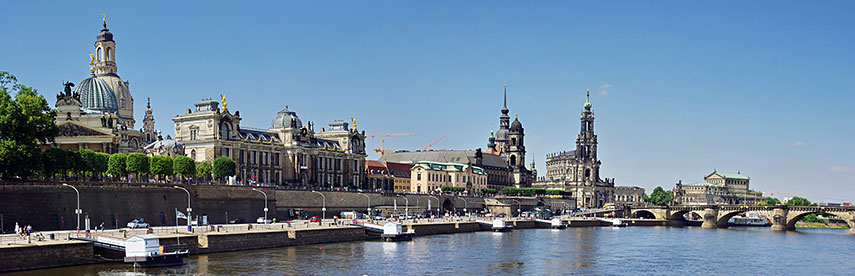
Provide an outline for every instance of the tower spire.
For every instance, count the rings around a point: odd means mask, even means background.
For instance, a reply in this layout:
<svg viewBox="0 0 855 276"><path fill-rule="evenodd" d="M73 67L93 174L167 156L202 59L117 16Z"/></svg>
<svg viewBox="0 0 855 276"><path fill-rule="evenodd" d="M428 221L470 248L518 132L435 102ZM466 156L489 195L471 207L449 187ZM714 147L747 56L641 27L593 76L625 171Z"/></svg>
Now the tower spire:
<svg viewBox="0 0 855 276"><path fill-rule="evenodd" d="M507 81L505 81L504 84L504 104L503 106L506 110L507 108Z"/></svg>
<svg viewBox="0 0 855 276"><path fill-rule="evenodd" d="M103 28L105 29L107 28L106 23L106 13L102 13L103 17Z"/></svg>

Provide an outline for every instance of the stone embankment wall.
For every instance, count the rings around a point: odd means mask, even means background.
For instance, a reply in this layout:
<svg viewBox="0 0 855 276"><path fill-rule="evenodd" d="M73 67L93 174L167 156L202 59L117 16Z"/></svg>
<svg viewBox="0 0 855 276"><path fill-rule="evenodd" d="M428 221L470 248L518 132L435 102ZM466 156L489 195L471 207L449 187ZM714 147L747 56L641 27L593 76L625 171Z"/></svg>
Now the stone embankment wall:
<svg viewBox="0 0 855 276"><path fill-rule="evenodd" d="M102 261L95 257L92 244L87 242L67 242L65 243L59 243L34 246L16 246L0 247L0 272L5 272L46 268L75 265L79 265L97 263Z"/></svg>
<svg viewBox="0 0 855 276"><path fill-rule="evenodd" d="M256 232L230 233L219 232L198 235L198 247L194 250L197 254L221 252L268 248L325 243L352 241L364 240L368 238L363 227L341 227L340 228L314 229L274 230Z"/></svg>

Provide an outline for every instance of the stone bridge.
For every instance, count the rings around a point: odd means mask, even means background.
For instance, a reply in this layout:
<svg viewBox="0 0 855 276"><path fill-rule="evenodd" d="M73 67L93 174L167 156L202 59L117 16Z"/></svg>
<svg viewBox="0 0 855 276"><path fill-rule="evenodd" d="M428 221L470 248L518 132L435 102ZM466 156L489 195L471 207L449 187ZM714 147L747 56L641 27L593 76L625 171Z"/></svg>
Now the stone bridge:
<svg viewBox="0 0 855 276"><path fill-rule="evenodd" d="M748 212L756 212L770 219L772 225L770 229L780 231L795 230L795 224L807 215L823 212L832 214L847 222L850 228L849 233L855 235L855 207L833 207L811 206L788 206L784 205L772 206L745 206L723 205L699 205L695 206L664 206L634 207L629 209L629 216L634 218L643 217L652 217L657 219L678 220L684 220L684 215L694 213L703 219L702 228L725 228L729 226L728 220L736 215Z"/></svg>

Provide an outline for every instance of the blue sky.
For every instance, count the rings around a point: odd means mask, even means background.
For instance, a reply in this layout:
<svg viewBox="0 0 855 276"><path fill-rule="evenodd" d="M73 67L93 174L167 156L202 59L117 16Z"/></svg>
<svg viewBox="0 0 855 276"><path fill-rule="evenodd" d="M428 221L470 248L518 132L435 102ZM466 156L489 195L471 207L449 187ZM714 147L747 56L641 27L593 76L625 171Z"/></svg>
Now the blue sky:
<svg viewBox="0 0 855 276"><path fill-rule="evenodd" d="M151 97L158 128L173 133L171 119L199 100L227 94L230 110L240 110L244 126L268 127L276 112L288 104L305 121L312 120L320 127L333 120L355 117L359 128L371 132L413 132L418 136L386 138L387 149L419 149L446 135L434 148L471 149L485 146L490 130L498 128L503 82L508 81L508 108L522 120L527 136L528 162L534 159L543 175L545 154L572 149L586 89L591 89L603 176L616 178L616 184L642 186L649 191L660 185L669 189L679 180L694 183L713 170L740 171L752 178L751 187L778 197L801 195L816 201L855 201L855 155L853 117L855 55L853 2L840 1L804 2L766 1L669 2L661 1L536 1L459 1L431 2L391 1L352 1L316 3L271 2L248 4L232 2L159 3L114 1L103 7L98 3L17 1L4 4L0 17L4 29L0 52L0 69L14 73L21 82L38 88L52 103L64 80L78 82L88 76L88 56L105 12L116 42L119 75L130 83L138 122L143 118L146 97ZM368 139L370 148L378 147L381 139Z"/></svg>

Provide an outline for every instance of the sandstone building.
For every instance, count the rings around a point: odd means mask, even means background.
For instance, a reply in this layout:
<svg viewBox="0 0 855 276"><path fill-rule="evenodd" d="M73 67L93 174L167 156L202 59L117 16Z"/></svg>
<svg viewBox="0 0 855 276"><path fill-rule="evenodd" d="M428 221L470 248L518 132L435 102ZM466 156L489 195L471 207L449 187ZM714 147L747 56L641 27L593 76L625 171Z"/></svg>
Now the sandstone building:
<svg viewBox="0 0 855 276"><path fill-rule="evenodd" d="M243 127L240 123L241 119L239 111L231 112L228 108L225 98L221 96L223 107L219 107L220 103L209 99L195 103L195 109L187 109L186 114L174 117L175 140L185 146L185 154L198 162L211 161L220 156L231 157L237 164L237 181L243 183L255 183L336 188L346 187L353 188L364 188L365 174L365 152L364 135L344 121L335 121L329 124L329 128L316 132L314 122L303 123L296 113L287 106L276 114L269 128L265 129Z"/></svg>
<svg viewBox="0 0 855 276"><path fill-rule="evenodd" d="M676 184L673 192L677 203L685 205L736 205L740 204L753 205L764 200L761 192L749 189L750 178L738 172L734 173L728 172L719 172L715 170L705 177L703 182L684 184L681 181Z"/></svg>
<svg viewBox="0 0 855 276"><path fill-rule="evenodd" d="M479 167L456 163L442 163L425 161L415 162L411 170L411 192L419 193L440 192L441 186L463 187L471 194L480 194L482 189L487 188L487 174L483 169Z"/></svg>

